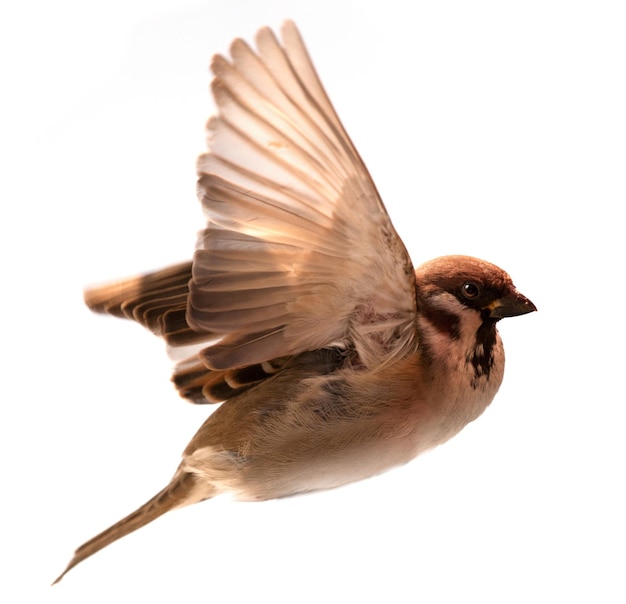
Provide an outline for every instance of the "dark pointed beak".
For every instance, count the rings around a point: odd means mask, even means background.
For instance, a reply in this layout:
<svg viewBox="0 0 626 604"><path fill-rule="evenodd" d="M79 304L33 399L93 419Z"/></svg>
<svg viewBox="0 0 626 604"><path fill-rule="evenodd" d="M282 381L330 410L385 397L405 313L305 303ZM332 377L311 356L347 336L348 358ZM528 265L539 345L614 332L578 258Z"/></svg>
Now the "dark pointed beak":
<svg viewBox="0 0 626 604"><path fill-rule="evenodd" d="M537 310L536 306L527 298L514 289L512 292L496 300L490 304L488 308L491 318L499 319L526 314Z"/></svg>

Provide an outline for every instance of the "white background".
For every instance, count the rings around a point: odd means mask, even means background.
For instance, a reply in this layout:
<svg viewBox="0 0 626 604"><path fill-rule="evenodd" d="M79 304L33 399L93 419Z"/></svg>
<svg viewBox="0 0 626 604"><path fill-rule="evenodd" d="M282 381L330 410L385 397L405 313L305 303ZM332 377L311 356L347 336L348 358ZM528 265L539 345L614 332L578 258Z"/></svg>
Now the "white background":
<svg viewBox="0 0 626 604"><path fill-rule="evenodd" d="M0 433L2 471L0 600L4 602L475 602L625 602L626 596L624 462L624 201L626 197L626 23L620 2L594 1L364 1L119 0L103 3L56 0L2 9L2 142L0 197L2 383ZM296 20L333 102L367 164L415 263L446 253L476 254L504 267L540 312L501 323L508 364L504 383L491 409L450 443L387 475L332 491L256 505L217 499L173 513L97 554L50 588L76 546L134 509L167 483L185 445L211 409L185 404L169 383L170 365L160 342L136 325L90 314L82 304L83 286L188 259L203 221L195 196L194 160L204 145L203 125L212 110L207 66L212 53L225 52L234 36L250 40L259 25L278 26L287 16Z"/></svg>

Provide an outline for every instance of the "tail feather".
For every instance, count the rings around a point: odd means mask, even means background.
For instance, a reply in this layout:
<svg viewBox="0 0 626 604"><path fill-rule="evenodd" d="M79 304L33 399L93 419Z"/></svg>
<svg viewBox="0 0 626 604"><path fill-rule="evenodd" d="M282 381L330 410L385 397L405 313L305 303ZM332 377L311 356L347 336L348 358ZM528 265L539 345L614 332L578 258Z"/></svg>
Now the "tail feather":
<svg viewBox="0 0 626 604"><path fill-rule="evenodd" d="M194 474L179 470L167 487L135 511L85 543L76 550L73 557L65 569L53 583L58 583L67 572L84 560L117 540L144 526L170 510L192 504L211 497L216 494L215 487L206 482L201 480Z"/></svg>

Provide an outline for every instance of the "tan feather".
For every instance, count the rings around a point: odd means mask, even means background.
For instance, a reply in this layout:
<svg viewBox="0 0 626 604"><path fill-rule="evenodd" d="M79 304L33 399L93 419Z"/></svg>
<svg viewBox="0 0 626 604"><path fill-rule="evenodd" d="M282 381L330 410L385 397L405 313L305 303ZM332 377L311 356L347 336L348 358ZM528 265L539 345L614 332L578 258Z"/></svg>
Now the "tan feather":
<svg viewBox="0 0 626 604"><path fill-rule="evenodd" d="M284 25L282 47L271 31L263 28L257 36L258 54L240 39L231 45L232 62L218 55L211 64L215 75L212 87L219 114L209 121L209 152L198 159L199 193L209 220L196 251L187 319L195 329L224 335L201 354L209 365L216 368L245 365L321 347L336 341L353 342L365 366L374 368L415 346L415 285L411 262L386 213L366 169L331 106L293 23ZM270 274L271 290L260 288L251 273Z"/></svg>

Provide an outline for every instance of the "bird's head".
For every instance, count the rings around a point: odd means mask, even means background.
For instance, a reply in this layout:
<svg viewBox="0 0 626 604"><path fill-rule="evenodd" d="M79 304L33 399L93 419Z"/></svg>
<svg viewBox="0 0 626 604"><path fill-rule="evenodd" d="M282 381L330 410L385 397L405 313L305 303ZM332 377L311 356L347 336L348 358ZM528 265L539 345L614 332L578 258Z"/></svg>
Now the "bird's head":
<svg viewBox="0 0 626 604"><path fill-rule="evenodd" d="M479 313L481 319L496 321L500 319L529 313L537 310L535 305L515 288L509 275L498 267L488 262L468 256L453 255L436 258L425 263L415 270L419 310L427 315L433 312L446 312L459 316L464 309L472 309Z"/></svg>

